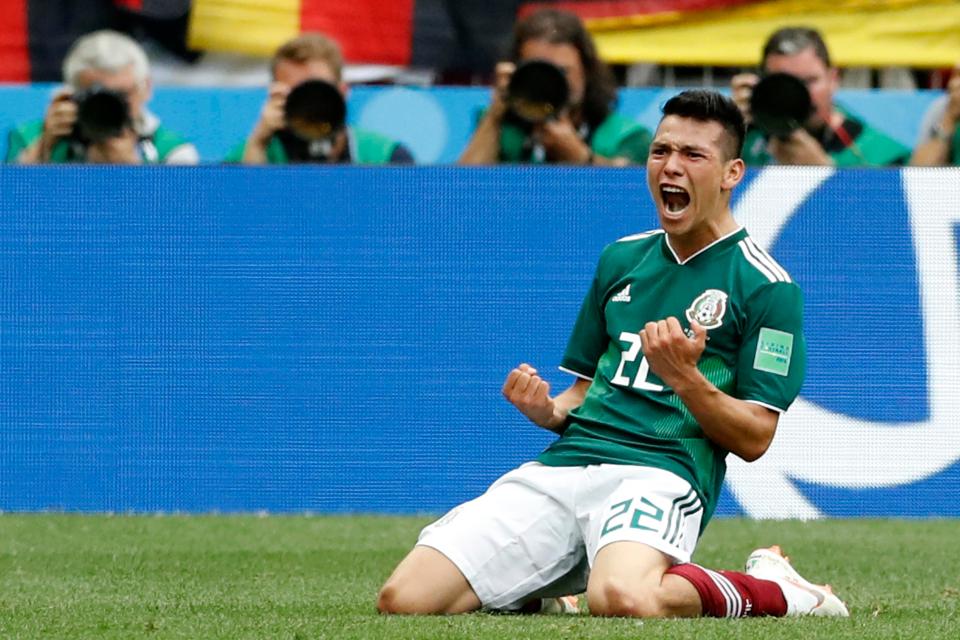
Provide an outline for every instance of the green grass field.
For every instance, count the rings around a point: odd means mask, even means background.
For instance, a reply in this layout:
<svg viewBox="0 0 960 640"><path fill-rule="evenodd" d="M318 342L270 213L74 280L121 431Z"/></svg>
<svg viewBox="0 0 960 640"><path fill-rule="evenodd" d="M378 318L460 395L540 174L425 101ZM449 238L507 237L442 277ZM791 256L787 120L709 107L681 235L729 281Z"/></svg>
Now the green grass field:
<svg viewBox="0 0 960 640"><path fill-rule="evenodd" d="M848 520L807 522L713 521L697 552L697 561L716 568L738 568L752 548L777 542L784 546L806 578L830 582L851 607L851 619L783 619L638 621L577 616L515 616L483 614L447 617L384 617L374 611L376 589L414 541L425 518L364 517L148 516L0 515L0 638L363 638L485 638L511 640L521 638L696 638L700 640L727 638L879 638L960 639L960 559L957 552L960 522L947 520L921 521Z"/></svg>

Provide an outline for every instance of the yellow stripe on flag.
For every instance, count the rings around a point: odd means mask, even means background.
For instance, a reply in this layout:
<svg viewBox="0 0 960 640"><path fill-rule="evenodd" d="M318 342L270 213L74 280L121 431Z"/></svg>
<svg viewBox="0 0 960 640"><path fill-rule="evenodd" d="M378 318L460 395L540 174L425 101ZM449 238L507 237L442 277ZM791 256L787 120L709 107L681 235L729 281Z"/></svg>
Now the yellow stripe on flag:
<svg viewBox="0 0 960 640"><path fill-rule="evenodd" d="M954 0L833 0L773 0L720 12L709 11L686 14L679 20L677 15L625 16L618 27L614 18L587 21L603 59L617 63L650 62L665 64L731 66L751 67L758 65L763 44L769 34L783 26L812 26L824 33L834 64L841 66L909 66L935 68L953 66L960 58L960 4Z"/></svg>
<svg viewBox="0 0 960 640"><path fill-rule="evenodd" d="M188 35L188 45L194 49L232 52L256 55L270 56L279 45L300 33L300 0L193 0Z"/></svg>

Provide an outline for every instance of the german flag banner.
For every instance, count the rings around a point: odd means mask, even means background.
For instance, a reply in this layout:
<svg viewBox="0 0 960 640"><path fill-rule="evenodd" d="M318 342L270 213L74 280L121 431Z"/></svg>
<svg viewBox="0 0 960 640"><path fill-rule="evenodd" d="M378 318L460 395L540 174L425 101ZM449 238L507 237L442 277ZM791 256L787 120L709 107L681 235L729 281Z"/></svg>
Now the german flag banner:
<svg viewBox="0 0 960 640"><path fill-rule="evenodd" d="M422 28L424 14L448 12L461 38L467 38L489 49L509 36L509 28L493 14L518 11L521 16L545 6L569 10L581 16L595 36L602 55L609 62L737 66L755 65L765 36L781 26L801 24L817 27L823 32L838 65L873 66L901 65L934 68L952 66L960 57L960 1L947 0L579 0L547 2L489 2L483 11L469 10L476 2L443 3L438 0L355 0L340 2L317 0L194 0L189 43L195 48L269 55L278 44L302 31L319 30L339 40L350 63L429 64L431 59L417 53L438 50L427 41L437 33ZM436 67L452 61L432 59ZM492 26L500 27L501 33L489 33Z"/></svg>
<svg viewBox="0 0 960 640"><path fill-rule="evenodd" d="M196 50L224 51L269 56L279 44L304 31L321 31L340 41L348 62L432 67L486 72L503 53L514 18L546 6L570 10L581 16L595 37L602 56L609 62L733 66L754 66L766 35L782 26L803 24L823 31L838 66L907 66L945 69L960 60L960 2L956 0L572 0L566 1L482 0L347 0L84 0L0 0L0 82L59 81L62 58L75 37L100 28L128 29L133 18L139 28L160 24L165 45L185 56L182 31L169 25L189 23L187 45Z"/></svg>
<svg viewBox="0 0 960 640"><path fill-rule="evenodd" d="M765 37L780 27L792 25L812 26L823 32L835 64L842 66L905 66L939 68L951 66L960 59L960 2L953 0L665 0L600 1L582 0L566 2L531 2L524 5L521 14L546 6L570 10L582 16L594 36L601 54L608 62L627 63L640 61L667 64L731 66L752 66L757 64Z"/></svg>
<svg viewBox="0 0 960 640"><path fill-rule="evenodd" d="M414 0L351 0L345 1L309 0L194 0L188 38L190 47L206 50L230 51L258 55L269 56L278 45L302 32L319 31L340 42L347 60L354 63L379 63L399 65L410 64Z"/></svg>

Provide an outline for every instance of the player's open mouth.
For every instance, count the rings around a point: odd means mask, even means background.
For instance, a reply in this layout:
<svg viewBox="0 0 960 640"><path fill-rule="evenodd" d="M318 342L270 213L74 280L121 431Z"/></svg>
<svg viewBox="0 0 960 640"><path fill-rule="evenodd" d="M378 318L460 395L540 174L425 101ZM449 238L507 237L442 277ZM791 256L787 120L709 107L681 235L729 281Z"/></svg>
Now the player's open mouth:
<svg viewBox="0 0 960 640"><path fill-rule="evenodd" d="M667 212L671 214L679 214L690 204L690 195L683 188L672 185L661 185L660 190L661 199Z"/></svg>

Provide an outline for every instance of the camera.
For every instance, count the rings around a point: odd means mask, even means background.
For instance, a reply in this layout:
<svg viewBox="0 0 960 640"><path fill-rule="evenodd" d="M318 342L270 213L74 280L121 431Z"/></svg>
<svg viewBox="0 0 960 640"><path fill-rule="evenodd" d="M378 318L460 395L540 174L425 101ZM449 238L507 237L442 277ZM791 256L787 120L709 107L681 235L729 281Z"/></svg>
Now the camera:
<svg viewBox="0 0 960 640"><path fill-rule="evenodd" d="M124 93L100 85L95 84L74 94L73 99L77 106L77 117L73 137L84 144L95 144L122 135L125 129L132 126L132 119L127 98Z"/></svg>
<svg viewBox="0 0 960 640"><path fill-rule="evenodd" d="M564 72L557 66L545 60L529 60L518 65L511 77L507 89L507 99L508 115L513 122L528 130L535 126L558 116L567 105L569 98L569 88Z"/></svg>
<svg viewBox="0 0 960 640"><path fill-rule="evenodd" d="M784 73L773 73L762 78L753 89L750 104L754 124L770 136L774 137L785 138L805 124L814 110L807 86L797 77Z"/></svg>
<svg viewBox="0 0 960 640"><path fill-rule="evenodd" d="M339 88L332 84L321 80L307 80L292 89L286 99L284 109L286 127L277 133L291 162L328 162L332 160L331 155L336 135L343 130L346 118L346 105Z"/></svg>

